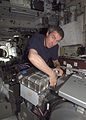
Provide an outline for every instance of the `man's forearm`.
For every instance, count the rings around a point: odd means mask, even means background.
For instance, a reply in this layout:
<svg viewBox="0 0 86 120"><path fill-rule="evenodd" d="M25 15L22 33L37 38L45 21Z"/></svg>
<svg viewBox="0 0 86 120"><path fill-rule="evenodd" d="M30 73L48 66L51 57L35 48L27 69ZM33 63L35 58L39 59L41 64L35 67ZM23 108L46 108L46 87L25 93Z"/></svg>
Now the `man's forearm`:
<svg viewBox="0 0 86 120"><path fill-rule="evenodd" d="M32 64L40 70L47 74L48 76L49 74L50 80L49 79L50 82L50 86L55 86L57 81L57 77L55 73L46 63L37 52L36 50L32 49L29 51L28 58Z"/></svg>
<svg viewBox="0 0 86 120"><path fill-rule="evenodd" d="M33 51L30 51L28 57L28 58L32 64L40 70L47 74L47 75L51 76L51 75L53 71L46 63L41 57L39 54Z"/></svg>

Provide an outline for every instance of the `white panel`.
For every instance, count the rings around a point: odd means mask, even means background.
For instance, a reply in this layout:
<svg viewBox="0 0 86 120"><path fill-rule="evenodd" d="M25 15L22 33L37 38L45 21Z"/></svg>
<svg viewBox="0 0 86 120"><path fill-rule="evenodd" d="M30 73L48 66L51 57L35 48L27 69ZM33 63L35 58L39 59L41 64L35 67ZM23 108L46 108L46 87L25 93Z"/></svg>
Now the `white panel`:
<svg viewBox="0 0 86 120"><path fill-rule="evenodd" d="M38 105L39 101L39 97L37 93L25 86L21 84L20 87L21 90L20 95L28 101L35 105L35 106Z"/></svg>
<svg viewBox="0 0 86 120"><path fill-rule="evenodd" d="M81 44L85 44L83 43L82 32L81 27L79 23L75 21L73 22L72 22L68 24L67 24L62 27L64 31L64 38L60 43L61 46L68 45L72 45Z"/></svg>
<svg viewBox="0 0 86 120"><path fill-rule="evenodd" d="M80 29L83 33L83 31L84 19L83 21L84 17L84 14L82 14L78 16L77 19L78 23L80 27Z"/></svg>

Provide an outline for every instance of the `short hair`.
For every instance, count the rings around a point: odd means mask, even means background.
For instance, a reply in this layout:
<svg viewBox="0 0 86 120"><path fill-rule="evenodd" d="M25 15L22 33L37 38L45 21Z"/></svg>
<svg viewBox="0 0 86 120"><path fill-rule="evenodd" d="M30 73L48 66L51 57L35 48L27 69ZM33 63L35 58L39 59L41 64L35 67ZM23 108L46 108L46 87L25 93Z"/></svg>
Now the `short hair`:
<svg viewBox="0 0 86 120"><path fill-rule="evenodd" d="M51 32L55 31L61 35L59 36L63 37L61 39L65 38L64 37L64 33L63 29L59 26L55 25L50 25L47 30L47 31L50 35Z"/></svg>

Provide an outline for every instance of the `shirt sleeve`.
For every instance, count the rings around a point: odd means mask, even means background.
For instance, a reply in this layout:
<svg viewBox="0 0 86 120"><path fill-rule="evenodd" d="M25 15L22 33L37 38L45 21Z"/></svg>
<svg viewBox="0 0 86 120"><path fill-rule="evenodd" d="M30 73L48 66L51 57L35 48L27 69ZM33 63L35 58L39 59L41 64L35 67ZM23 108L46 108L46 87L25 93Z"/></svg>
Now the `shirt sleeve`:
<svg viewBox="0 0 86 120"><path fill-rule="evenodd" d="M39 46L39 39L38 41L39 37L39 36L35 34L35 35L32 36L29 42L28 49L29 51L29 49L33 49L38 50Z"/></svg>

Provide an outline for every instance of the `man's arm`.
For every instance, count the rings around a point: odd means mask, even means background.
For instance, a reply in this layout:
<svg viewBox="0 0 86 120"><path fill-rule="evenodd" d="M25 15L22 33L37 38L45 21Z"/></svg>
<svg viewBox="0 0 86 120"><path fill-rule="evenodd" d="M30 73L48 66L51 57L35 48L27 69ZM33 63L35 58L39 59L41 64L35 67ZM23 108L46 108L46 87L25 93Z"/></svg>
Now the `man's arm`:
<svg viewBox="0 0 86 120"><path fill-rule="evenodd" d="M51 86L55 86L56 84L56 79L57 81L56 76L56 75L54 71L50 68L42 58L37 52L35 49L30 49L29 51L28 58L30 61L34 66L48 75L49 75L50 79L50 84Z"/></svg>

